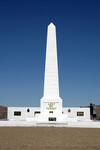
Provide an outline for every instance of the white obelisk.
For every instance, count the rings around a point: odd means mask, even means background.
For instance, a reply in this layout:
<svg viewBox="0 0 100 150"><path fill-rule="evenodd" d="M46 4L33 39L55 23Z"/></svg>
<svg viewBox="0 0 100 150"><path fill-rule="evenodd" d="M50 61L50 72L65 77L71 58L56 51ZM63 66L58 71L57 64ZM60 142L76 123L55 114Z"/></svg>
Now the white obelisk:
<svg viewBox="0 0 100 150"><path fill-rule="evenodd" d="M62 100L59 96L59 85L58 72L58 68L57 51L56 34L56 28L53 23L50 23L49 27L48 25L47 38L46 55L45 69L44 86L44 94L42 99L41 100L41 112L49 113L51 109L52 112L57 114L62 113Z"/></svg>
<svg viewBox="0 0 100 150"><path fill-rule="evenodd" d="M56 36L56 29L53 23L52 23L48 26L47 41L46 56L45 68L45 72L44 87L44 97L51 98L59 97L59 89L58 74L58 68L57 55L57 51Z"/></svg>

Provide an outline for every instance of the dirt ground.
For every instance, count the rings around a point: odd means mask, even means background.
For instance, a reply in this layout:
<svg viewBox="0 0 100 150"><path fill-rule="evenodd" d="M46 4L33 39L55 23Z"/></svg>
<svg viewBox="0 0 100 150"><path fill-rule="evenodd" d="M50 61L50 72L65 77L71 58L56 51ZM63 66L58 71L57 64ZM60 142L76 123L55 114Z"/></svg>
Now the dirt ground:
<svg viewBox="0 0 100 150"><path fill-rule="evenodd" d="M55 127L0 127L0 150L100 150L100 129L96 129L80 128L73 128Z"/></svg>

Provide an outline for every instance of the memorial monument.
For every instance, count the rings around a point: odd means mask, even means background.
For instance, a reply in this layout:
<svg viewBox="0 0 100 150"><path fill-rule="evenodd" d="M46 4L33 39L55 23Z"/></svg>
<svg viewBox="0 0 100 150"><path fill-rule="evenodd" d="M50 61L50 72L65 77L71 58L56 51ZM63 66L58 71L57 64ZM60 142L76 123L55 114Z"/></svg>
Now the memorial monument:
<svg viewBox="0 0 100 150"><path fill-rule="evenodd" d="M46 54L45 69L44 87L44 94L42 99L41 100L41 114L45 116L45 120L60 121L64 121L64 118L62 117L68 117L63 114L62 113L62 100L59 95L59 84L58 67L57 53L57 49L56 32L56 28L52 22L48 27L47 36Z"/></svg>
<svg viewBox="0 0 100 150"><path fill-rule="evenodd" d="M59 82L58 69L57 50L56 32L56 28L53 23L50 23L49 27L48 25L47 36L46 55L45 66L44 85L44 91L42 99L40 101L40 107L9 107L8 110L8 119L11 120L20 120L20 121L24 120L28 121L32 121L38 124L39 123L66 123L66 124L70 121L89 121L90 119L90 110L89 108L71 107L70 108L66 107L62 107L62 99L60 98L59 91Z"/></svg>

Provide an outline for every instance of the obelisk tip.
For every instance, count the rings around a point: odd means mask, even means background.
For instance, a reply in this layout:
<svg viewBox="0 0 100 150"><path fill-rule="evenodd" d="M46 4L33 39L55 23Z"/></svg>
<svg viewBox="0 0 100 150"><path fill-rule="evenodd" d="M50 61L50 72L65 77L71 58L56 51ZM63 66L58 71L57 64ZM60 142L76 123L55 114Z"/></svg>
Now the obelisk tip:
<svg viewBox="0 0 100 150"><path fill-rule="evenodd" d="M51 22L48 27L55 27L55 25Z"/></svg>

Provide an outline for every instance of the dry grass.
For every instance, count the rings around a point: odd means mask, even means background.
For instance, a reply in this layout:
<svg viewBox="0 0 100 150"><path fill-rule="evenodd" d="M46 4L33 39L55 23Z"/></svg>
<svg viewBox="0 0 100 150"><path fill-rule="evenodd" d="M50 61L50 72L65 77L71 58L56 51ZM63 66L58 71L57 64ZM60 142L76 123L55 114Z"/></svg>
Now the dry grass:
<svg viewBox="0 0 100 150"><path fill-rule="evenodd" d="M76 128L66 128L48 127L0 127L0 150L100 150L100 129L94 129Z"/></svg>

